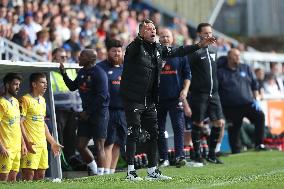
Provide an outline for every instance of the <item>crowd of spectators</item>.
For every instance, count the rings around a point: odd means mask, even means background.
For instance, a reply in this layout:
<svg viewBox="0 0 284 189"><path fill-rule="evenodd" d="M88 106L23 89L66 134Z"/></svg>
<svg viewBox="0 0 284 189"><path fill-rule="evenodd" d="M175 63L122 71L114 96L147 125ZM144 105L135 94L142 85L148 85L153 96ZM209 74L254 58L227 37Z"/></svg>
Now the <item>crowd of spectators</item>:
<svg viewBox="0 0 284 189"><path fill-rule="evenodd" d="M0 36L8 39L42 56L47 60L51 60L51 50L57 47L62 47L68 51L69 62L77 62L78 53L86 47L90 47L100 51L102 58L106 55L105 42L112 38L121 40L125 47L136 36L139 22L149 17L158 28L164 24L162 15L157 11L136 0L79 0L0 0ZM192 44L194 41L190 35L185 20L180 18L175 17L170 24L165 25L173 31L175 38L174 44L178 45L187 44ZM220 51L228 51L229 43L222 38L218 42Z"/></svg>

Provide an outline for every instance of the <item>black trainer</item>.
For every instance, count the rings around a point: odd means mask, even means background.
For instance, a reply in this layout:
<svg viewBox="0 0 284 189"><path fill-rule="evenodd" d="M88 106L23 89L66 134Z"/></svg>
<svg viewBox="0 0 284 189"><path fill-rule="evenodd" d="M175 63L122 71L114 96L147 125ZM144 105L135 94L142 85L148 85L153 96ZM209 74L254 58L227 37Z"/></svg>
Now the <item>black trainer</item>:
<svg viewBox="0 0 284 189"><path fill-rule="evenodd" d="M204 160L205 159L200 156L198 156L194 158L193 157L192 161L198 163L203 163L201 164L206 165L206 161Z"/></svg>
<svg viewBox="0 0 284 189"><path fill-rule="evenodd" d="M96 173L94 173L88 166L87 169L88 176L94 176L98 174Z"/></svg>
<svg viewBox="0 0 284 189"><path fill-rule="evenodd" d="M257 145L255 148L256 151L265 151L270 150L263 144L259 144L261 145Z"/></svg>
<svg viewBox="0 0 284 189"><path fill-rule="evenodd" d="M186 165L187 162L184 157L179 157L177 158L176 159L176 167L179 168Z"/></svg>
<svg viewBox="0 0 284 189"><path fill-rule="evenodd" d="M151 172L153 173L146 172L148 173L146 178L144 179L149 180L171 180L172 178L173 177L166 176L162 174L160 170L156 168L155 171Z"/></svg>
<svg viewBox="0 0 284 189"><path fill-rule="evenodd" d="M128 171L127 173L126 180L131 181L142 181L143 179L137 175L136 171L134 170L132 171Z"/></svg>
<svg viewBox="0 0 284 189"><path fill-rule="evenodd" d="M221 157L221 156L225 157L229 156L229 153L225 152L224 152L218 151L220 152L216 152L216 157Z"/></svg>
<svg viewBox="0 0 284 189"><path fill-rule="evenodd" d="M208 156L207 159L208 162L216 164L224 164L223 161L222 161L218 158L215 156Z"/></svg>

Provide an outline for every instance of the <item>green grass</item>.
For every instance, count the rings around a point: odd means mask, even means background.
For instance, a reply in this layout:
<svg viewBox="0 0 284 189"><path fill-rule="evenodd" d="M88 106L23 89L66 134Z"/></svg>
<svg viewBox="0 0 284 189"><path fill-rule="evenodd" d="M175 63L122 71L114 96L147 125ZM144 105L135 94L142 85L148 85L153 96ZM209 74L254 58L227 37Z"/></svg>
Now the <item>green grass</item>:
<svg viewBox="0 0 284 189"><path fill-rule="evenodd" d="M76 189L98 189L96 188L108 189L112 188L119 189L133 188L138 189L160 189L158 188L168 189L195 188L193 189L212 188L228 188L232 189L239 188L253 188L257 189L264 188L277 189L275 188L284 189L284 152L269 151L271 152L249 152L222 158L225 164L223 165L215 165L209 164L201 168L192 168L186 167L177 169L173 167L162 169L163 173L173 177L173 180L167 181L150 181L134 182L124 181L125 173L119 173L114 175L100 176L69 180L65 180L61 183L54 183L46 181L38 182L21 182L13 184L0 184L0 189L39 189L67 189L71 188ZM138 170L138 174L141 176L146 176L146 170Z"/></svg>

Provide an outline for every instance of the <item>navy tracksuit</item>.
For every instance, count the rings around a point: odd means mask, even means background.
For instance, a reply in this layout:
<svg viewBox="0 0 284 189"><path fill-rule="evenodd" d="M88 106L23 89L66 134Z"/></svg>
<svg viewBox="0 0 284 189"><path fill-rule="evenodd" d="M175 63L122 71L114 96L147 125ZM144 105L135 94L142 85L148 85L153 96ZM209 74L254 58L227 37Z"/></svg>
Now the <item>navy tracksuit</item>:
<svg viewBox="0 0 284 189"><path fill-rule="evenodd" d="M240 64L236 70L233 70L228 67L226 62L222 67L218 68L219 93L225 117L227 121L231 123L230 127L228 127L229 141L232 153L239 153L241 149L240 138L240 129L242 125L243 119L246 116L255 126L255 145L257 146L263 143L265 122L265 116L263 112L255 103L253 96L253 91L258 91L258 84L256 79L253 73L248 65L244 64Z"/></svg>
<svg viewBox="0 0 284 189"><path fill-rule="evenodd" d="M184 119L183 104L179 100L180 93L183 88L183 84L186 79L191 80L191 74L189 65L187 57L176 57L172 58L166 59L166 62L161 72L160 80L159 97L158 115L159 138L158 142L160 159L167 160L168 158L167 153L168 147L167 142L165 138L165 130L167 113L169 112L174 133L174 138L175 152L176 158L184 156L183 149L184 125Z"/></svg>
<svg viewBox="0 0 284 189"><path fill-rule="evenodd" d="M106 143L107 145L112 144L118 144L124 148L125 143L126 141L127 131L127 127L124 109L123 108L122 100L119 93L121 77L123 69L123 65L117 66L119 67L114 66L109 62L106 60L96 64L99 66L105 71L108 77L109 82L108 87L109 85L110 100L109 109L110 117L109 121L108 128Z"/></svg>
<svg viewBox="0 0 284 189"><path fill-rule="evenodd" d="M86 121L80 119L80 125L78 129L77 136L83 137L106 138L107 134L107 124L109 117L109 113L108 109L110 97L109 98L108 83L108 79L106 74L103 69L95 65L89 69L84 68L80 69L77 76L75 80L73 81L68 77L66 73L62 75L65 83L69 90L74 91L78 89L82 102L82 106L84 111L91 117Z"/></svg>

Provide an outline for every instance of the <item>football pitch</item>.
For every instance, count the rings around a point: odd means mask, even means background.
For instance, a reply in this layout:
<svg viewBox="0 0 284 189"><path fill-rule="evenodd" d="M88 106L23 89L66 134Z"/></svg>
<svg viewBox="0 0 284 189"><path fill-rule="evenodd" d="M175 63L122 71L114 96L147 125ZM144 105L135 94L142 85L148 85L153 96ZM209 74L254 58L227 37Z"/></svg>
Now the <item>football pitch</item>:
<svg viewBox="0 0 284 189"><path fill-rule="evenodd" d="M70 189L122 189L132 188L139 189L182 189L225 188L236 189L251 188L260 189L264 188L277 189L284 189L284 152L269 151L267 152L248 152L221 158L225 164L223 165L219 165L207 164L206 166L199 168L186 167L180 168L171 167L162 169L162 171L165 175L172 176L174 180L166 181L145 181L135 182L125 181L125 173L119 173L112 175L102 176L98 176L76 179L64 180L60 183L53 183L48 181L34 182L4 183L0 183L0 189ZM139 176L146 176L146 170L144 169L138 171Z"/></svg>

